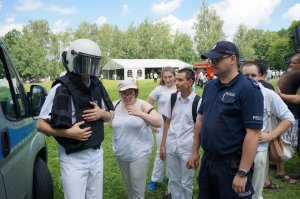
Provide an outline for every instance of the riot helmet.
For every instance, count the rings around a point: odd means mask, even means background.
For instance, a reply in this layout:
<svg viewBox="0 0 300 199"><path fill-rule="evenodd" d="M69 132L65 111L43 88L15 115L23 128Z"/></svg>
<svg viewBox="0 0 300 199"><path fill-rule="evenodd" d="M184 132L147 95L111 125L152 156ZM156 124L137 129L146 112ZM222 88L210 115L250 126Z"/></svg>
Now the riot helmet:
<svg viewBox="0 0 300 199"><path fill-rule="evenodd" d="M101 61L101 51L98 45L94 42L88 39L78 39L71 43L71 44L68 50L64 55L64 52L62 56L63 58L63 62L69 72L73 72L77 74L84 75L88 75L99 76L100 65Z"/></svg>

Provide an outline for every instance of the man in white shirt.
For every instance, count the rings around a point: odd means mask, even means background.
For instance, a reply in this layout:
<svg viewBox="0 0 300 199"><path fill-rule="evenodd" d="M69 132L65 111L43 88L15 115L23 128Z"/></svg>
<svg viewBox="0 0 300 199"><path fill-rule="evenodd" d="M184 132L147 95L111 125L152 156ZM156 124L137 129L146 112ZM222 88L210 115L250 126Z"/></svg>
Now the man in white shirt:
<svg viewBox="0 0 300 199"><path fill-rule="evenodd" d="M166 159L169 175L169 183L171 194L173 199L190 199L192 198L194 170L191 170L186 167L186 163L192 152L192 148L194 136L194 121L192 111L193 102L196 95L192 90L192 86L195 80L194 72L191 69L183 68L176 73L176 80L175 84L178 91L173 109L171 107L171 103L167 105L165 113L166 119L162 141L160 154L162 160ZM200 105L201 101L200 99L197 105L197 111ZM170 98L169 102L171 102Z"/></svg>
<svg viewBox="0 0 300 199"><path fill-rule="evenodd" d="M254 171L252 180L252 184L255 192L252 199L261 199L262 195L263 187L268 165L268 146L269 142L276 138L285 132L292 124L295 120L293 114L289 110L287 106L276 92L272 90L266 88L260 83L258 83L260 87L262 93L264 97L264 104L263 127L260 136L260 141L254 161ZM257 81L259 80L259 65L255 62L245 62L241 68L243 74ZM273 115L277 117L280 121L275 129L270 129L268 121L268 110L267 106L268 106L272 116Z"/></svg>

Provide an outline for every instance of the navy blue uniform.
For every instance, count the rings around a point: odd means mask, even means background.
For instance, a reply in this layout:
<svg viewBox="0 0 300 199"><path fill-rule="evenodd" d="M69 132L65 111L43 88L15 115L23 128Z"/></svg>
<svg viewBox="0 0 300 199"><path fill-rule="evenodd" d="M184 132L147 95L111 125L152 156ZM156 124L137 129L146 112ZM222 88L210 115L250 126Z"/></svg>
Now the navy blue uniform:
<svg viewBox="0 0 300 199"><path fill-rule="evenodd" d="M201 145L204 151L204 155L201 161L201 166L198 177L199 189L199 198L240 198L231 188L233 179L239 167L243 143L246 132L246 128L261 129L263 124L263 96L257 83L239 73L235 78L231 80L228 84L222 85L219 79L215 79L208 82L203 92L202 101L199 112L203 117L200 138ZM253 189L251 185L252 171L250 170L248 177L245 193L241 194L242 198L251 198L253 193Z"/></svg>

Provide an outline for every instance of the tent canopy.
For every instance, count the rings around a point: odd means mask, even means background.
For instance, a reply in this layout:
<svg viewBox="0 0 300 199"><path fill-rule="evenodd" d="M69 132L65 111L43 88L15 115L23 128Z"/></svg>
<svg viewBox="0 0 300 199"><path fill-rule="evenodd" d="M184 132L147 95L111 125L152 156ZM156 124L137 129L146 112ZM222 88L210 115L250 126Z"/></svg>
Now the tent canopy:
<svg viewBox="0 0 300 199"><path fill-rule="evenodd" d="M192 65L186 63L179 60L169 59L112 59L101 69L104 70L111 70L126 69L130 69L149 68L163 68L169 66L175 68L181 68L188 67L192 67Z"/></svg>

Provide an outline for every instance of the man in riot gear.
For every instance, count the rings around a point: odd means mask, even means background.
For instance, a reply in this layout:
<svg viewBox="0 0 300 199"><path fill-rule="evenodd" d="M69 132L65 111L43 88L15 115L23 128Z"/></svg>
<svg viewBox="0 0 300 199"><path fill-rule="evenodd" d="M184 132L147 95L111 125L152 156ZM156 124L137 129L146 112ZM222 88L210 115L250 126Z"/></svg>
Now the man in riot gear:
<svg viewBox="0 0 300 199"><path fill-rule="evenodd" d="M103 123L110 121L112 117L113 105L101 81L98 79L101 60L101 52L99 46L93 41L86 39L79 39L70 44L68 51L62 53L63 63L68 72L59 78L54 82L41 111L37 124L37 129L47 135L54 137L58 143L58 151L60 163L60 170L65 198L79 199L90 198L102 198L103 182L103 152L101 144L104 138L104 128Z"/></svg>

